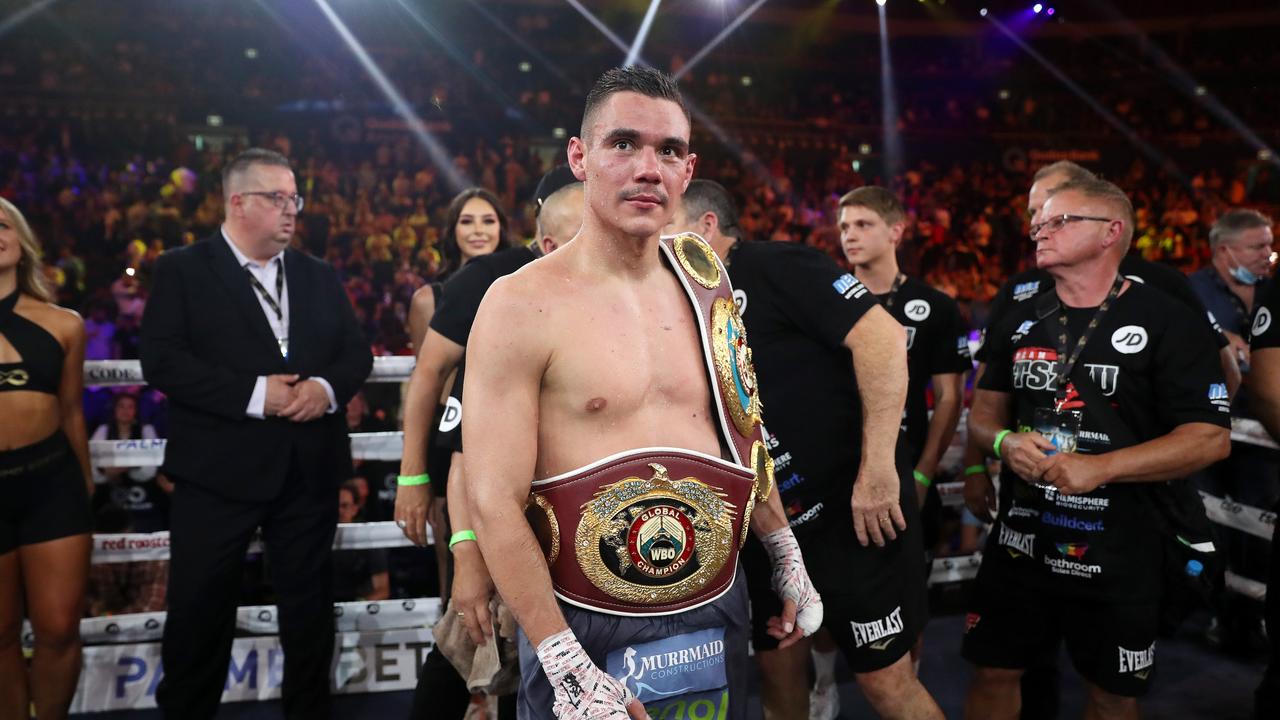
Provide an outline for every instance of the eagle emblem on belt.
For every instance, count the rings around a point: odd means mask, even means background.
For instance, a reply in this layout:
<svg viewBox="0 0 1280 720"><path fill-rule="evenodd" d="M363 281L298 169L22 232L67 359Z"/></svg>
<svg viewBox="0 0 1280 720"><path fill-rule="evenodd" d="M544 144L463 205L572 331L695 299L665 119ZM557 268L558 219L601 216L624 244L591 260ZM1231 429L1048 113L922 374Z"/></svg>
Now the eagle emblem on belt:
<svg viewBox="0 0 1280 720"><path fill-rule="evenodd" d="M595 587L618 600L640 604L663 604L675 602L695 594L720 573L736 540L733 525L735 508L718 490L692 476L673 481L664 465L650 462L651 478L629 477L601 489L593 499L584 504L575 539L575 550L582 572Z"/></svg>

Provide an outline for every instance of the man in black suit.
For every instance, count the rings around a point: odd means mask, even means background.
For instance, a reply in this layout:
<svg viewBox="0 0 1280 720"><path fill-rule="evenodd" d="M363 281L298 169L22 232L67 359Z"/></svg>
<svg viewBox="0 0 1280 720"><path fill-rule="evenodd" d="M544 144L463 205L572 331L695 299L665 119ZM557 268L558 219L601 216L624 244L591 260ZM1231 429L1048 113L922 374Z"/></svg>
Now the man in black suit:
<svg viewBox="0 0 1280 720"><path fill-rule="evenodd" d="M142 364L147 381L164 392L170 401L170 427L164 470L177 485L172 498L169 606L162 651L165 674L156 698L166 718L211 718L217 709L227 674L243 560L254 530L261 526L279 609L280 638L286 655L282 699L287 718L327 717L333 637L331 547L336 525L336 489L351 473L350 449L342 409L363 383L373 365L370 350L335 273L323 262L288 248L302 203L287 158L270 150L250 149L232 160L222 172L226 217L219 233L191 246L166 253L158 261L142 327Z"/></svg>

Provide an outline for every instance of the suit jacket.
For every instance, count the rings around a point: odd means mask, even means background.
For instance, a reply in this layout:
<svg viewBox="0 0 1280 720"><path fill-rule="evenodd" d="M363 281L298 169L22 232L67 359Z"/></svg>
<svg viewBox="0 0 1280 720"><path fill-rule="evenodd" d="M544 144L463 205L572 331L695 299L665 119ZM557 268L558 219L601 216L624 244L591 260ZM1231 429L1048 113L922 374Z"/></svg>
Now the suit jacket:
<svg viewBox="0 0 1280 720"><path fill-rule="evenodd" d="M220 495L243 501L263 501L278 495L295 454L305 479L326 492L351 475L352 465L343 408L367 378L372 366L370 346L359 327L348 298L333 269L320 260L288 248L283 259L289 306L289 358L281 357L277 342L248 278L220 232L191 246L165 252L157 262L141 328L141 360L146 381L166 394L170 402L169 432L163 469L178 480L198 484ZM333 388L339 411L302 424L276 417L254 419L244 414L258 376L281 373L324 378Z"/></svg>

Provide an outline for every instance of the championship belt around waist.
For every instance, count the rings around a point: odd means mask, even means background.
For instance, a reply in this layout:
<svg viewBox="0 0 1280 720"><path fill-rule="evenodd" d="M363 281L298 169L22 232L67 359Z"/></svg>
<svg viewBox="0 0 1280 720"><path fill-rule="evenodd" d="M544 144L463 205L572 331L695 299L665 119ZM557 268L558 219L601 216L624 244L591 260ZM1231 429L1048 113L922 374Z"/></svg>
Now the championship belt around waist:
<svg viewBox="0 0 1280 720"><path fill-rule="evenodd" d="M546 556L556 595L565 602L596 611L620 615L666 615L714 601L731 587L735 579L737 555L749 526L751 513L762 485L752 470L708 455L676 448L646 448L609 457L573 472L535 482L526 513Z"/></svg>

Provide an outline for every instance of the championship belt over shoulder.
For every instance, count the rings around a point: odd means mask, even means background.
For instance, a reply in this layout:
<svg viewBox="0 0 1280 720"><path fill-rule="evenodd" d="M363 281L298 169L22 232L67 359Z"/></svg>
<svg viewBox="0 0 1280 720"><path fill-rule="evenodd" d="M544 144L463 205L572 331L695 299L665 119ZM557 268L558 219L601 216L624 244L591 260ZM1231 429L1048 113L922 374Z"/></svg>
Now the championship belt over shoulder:
<svg viewBox="0 0 1280 720"><path fill-rule="evenodd" d="M533 483L527 514L547 558L555 594L565 602L601 612L623 615L658 615L675 613L708 603L723 595L734 583L738 552L746 538L755 504L766 501L774 489L773 464L762 439L760 400L744 326L733 300L727 273L709 245L695 234L686 233L661 239L661 251L685 289L702 330L702 347L720 432L732 457L731 461L680 448L644 448L608 457L569 473Z"/></svg>

